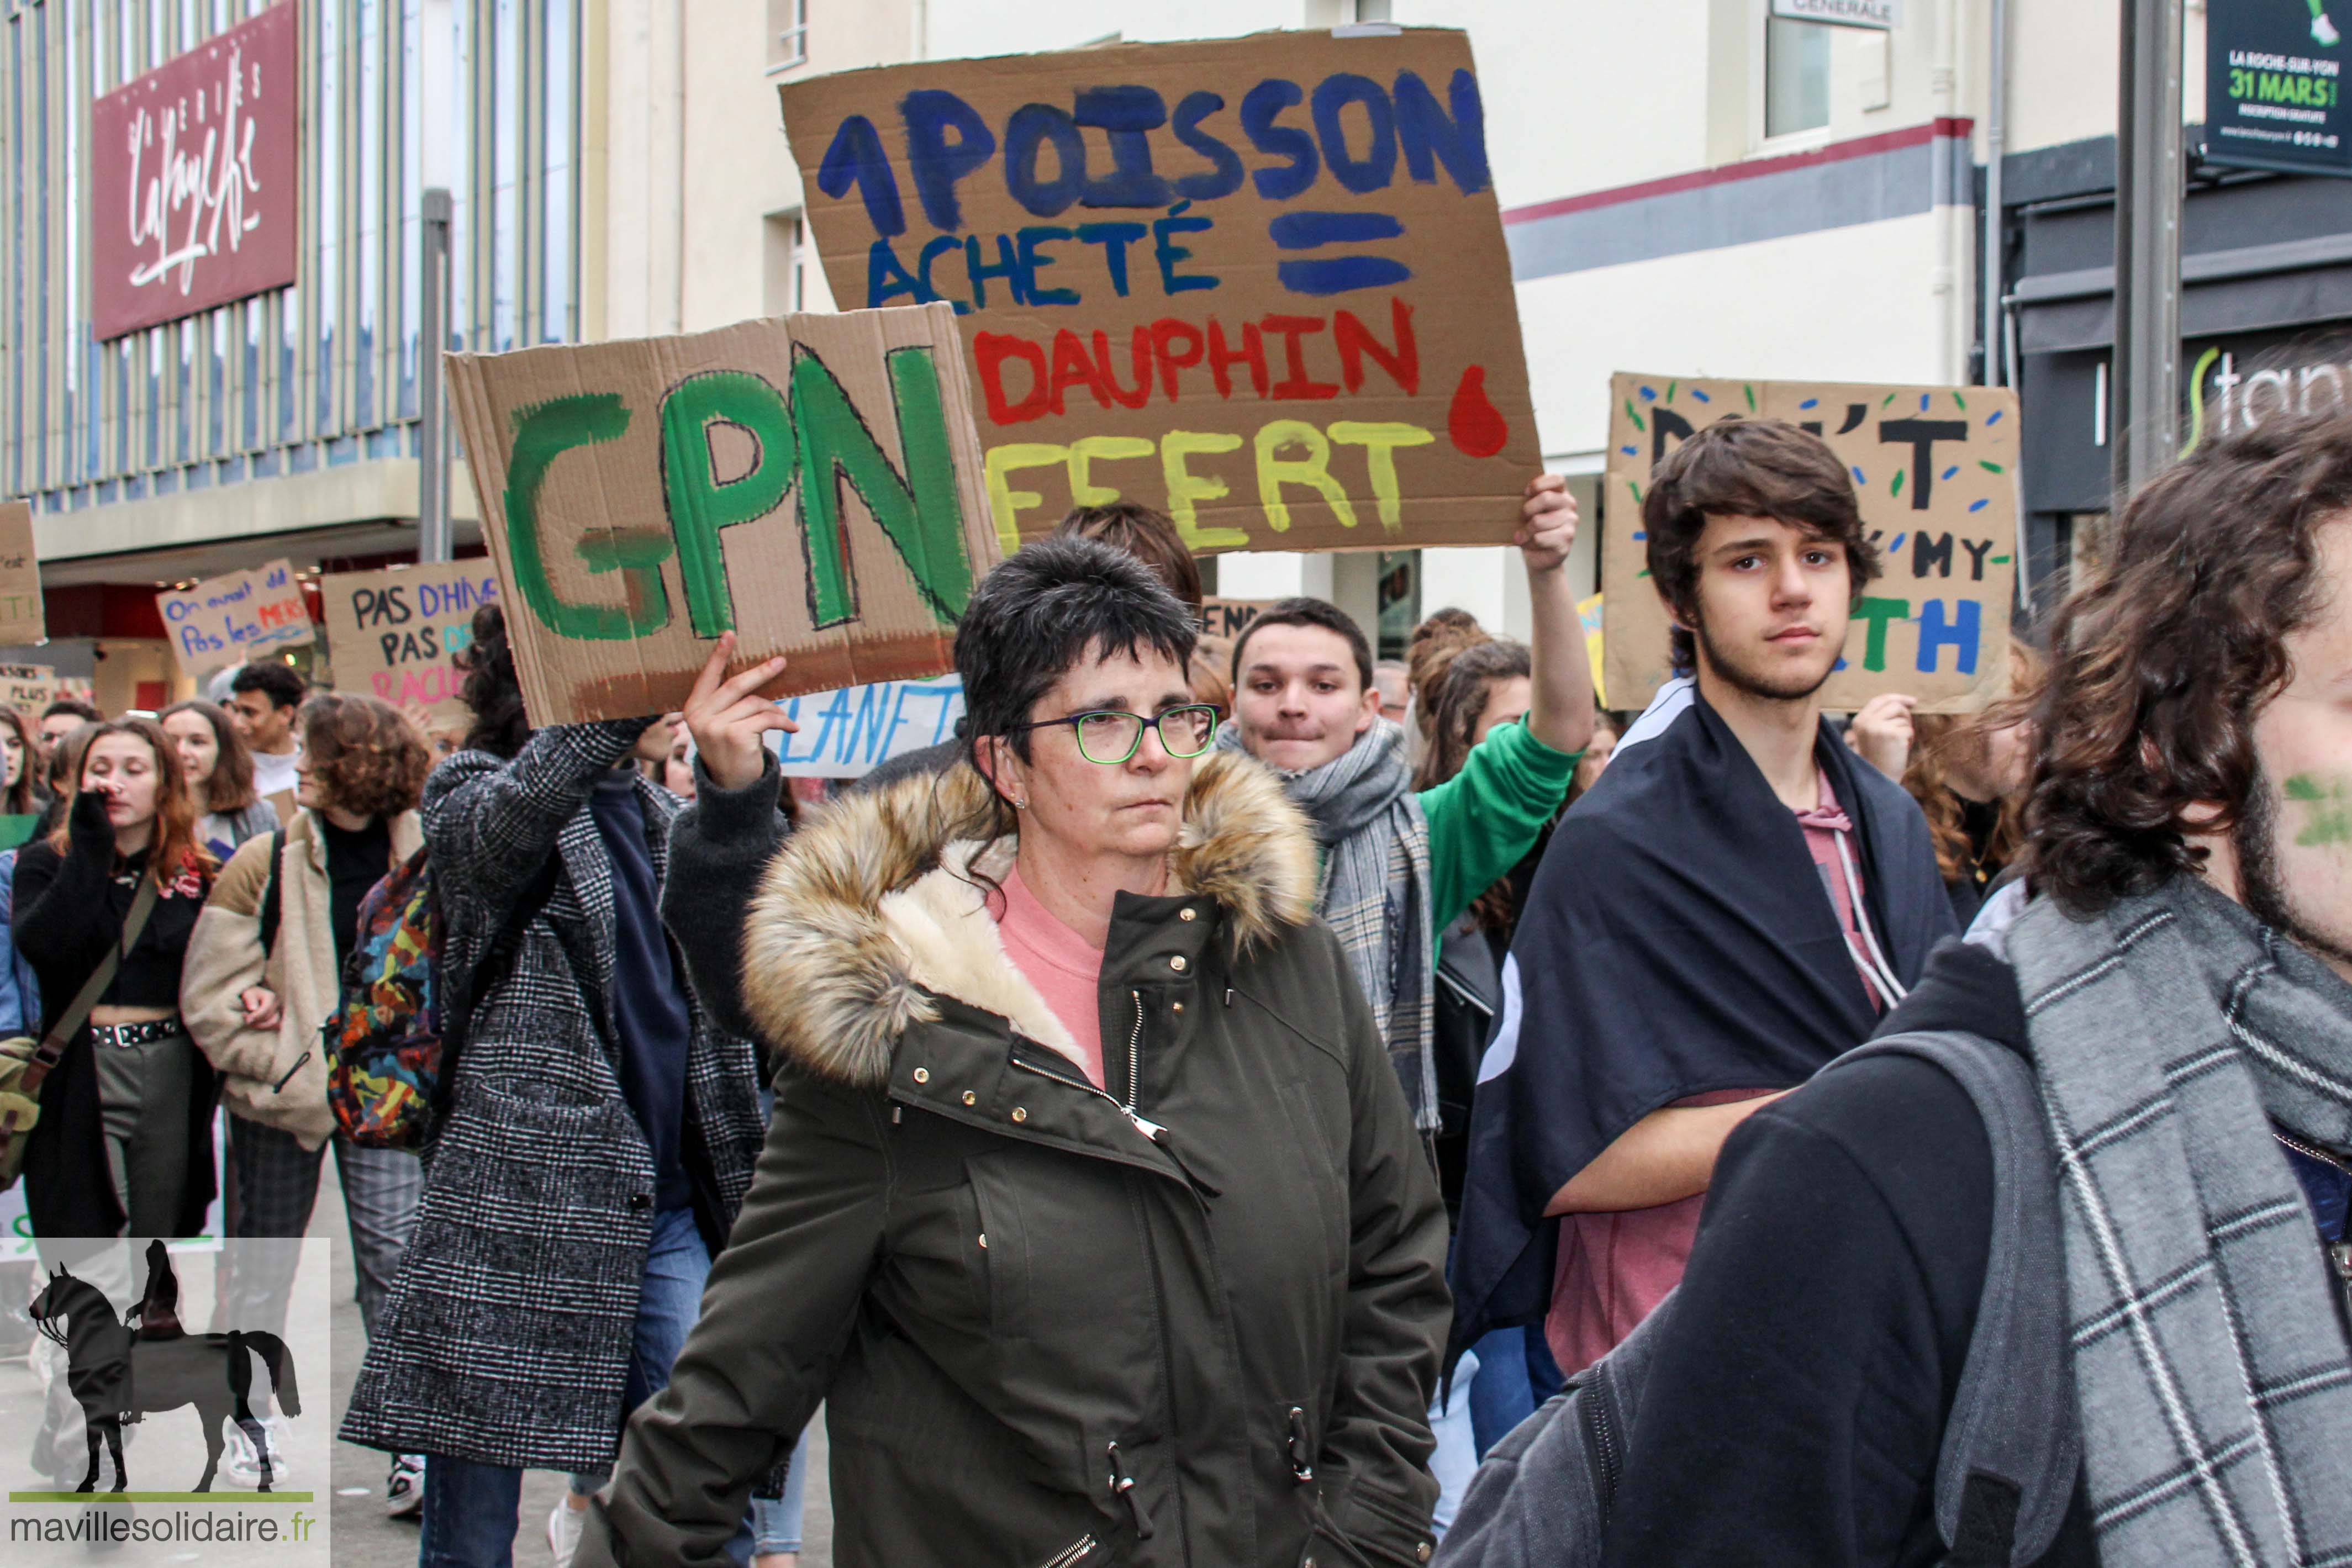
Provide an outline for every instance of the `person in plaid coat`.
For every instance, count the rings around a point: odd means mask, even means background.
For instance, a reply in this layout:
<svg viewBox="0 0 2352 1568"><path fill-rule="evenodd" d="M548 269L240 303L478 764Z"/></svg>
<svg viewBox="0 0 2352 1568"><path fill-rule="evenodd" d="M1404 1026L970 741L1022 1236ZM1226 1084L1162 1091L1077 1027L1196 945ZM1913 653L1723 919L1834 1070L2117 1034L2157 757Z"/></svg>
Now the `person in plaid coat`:
<svg viewBox="0 0 2352 1568"><path fill-rule="evenodd" d="M424 1563L504 1563L514 1533L521 1468L566 1469L582 1494L603 1483L629 1409L662 1385L747 1187L762 1134L752 1046L712 1021L672 954L649 900L668 865L668 826L681 804L628 764L642 744L667 746L667 729L646 718L527 730L499 611L478 616L467 696L478 717L467 746L431 775L421 808L452 975L471 971L511 920L524 922L513 965L477 999L448 1112L425 1152L425 1188L404 1262L370 1344L341 1433L344 1441L426 1456ZM561 1558L576 1529L561 1504L550 1527ZM558 868L542 908L529 910L551 855Z"/></svg>

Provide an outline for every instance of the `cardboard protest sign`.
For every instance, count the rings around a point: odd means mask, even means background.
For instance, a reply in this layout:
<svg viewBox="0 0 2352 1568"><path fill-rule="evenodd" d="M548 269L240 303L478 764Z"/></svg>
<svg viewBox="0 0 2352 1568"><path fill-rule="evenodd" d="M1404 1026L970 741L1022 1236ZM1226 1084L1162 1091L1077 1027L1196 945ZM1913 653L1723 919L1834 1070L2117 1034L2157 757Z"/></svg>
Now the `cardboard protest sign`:
<svg viewBox="0 0 2352 1568"><path fill-rule="evenodd" d="M0 664L0 702L33 717L59 695L55 670L47 664Z"/></svg>
<svg viewBox="0 0 2352 1568"><path fill-rule="evenodd" d="M1814 384L1620 374L1612 378L1603 557L1606 687L1612 705L1631 711L1646 706L1668 674L1670 622L1648 574L1642 505L1652 468L1684 438L1722 419L1767 417L1793 423L1823 437L1850 470L1867 534L1881 551L1882 575L1855 600L1844 660L1821 693L1826 709L1850 712L1882 692L1915 694L1924 713L1972 711L2000 695L2007 674L2009 629L2016 574L2018 402L2011 389Z"/></svg>
<svg viewBox="0 0 2352 1568"><path fill-rule="evenodd" d="M784 777L856 778L891 758L955 739L955 725L966 711L961 677L950 674L928 680L887 682L793 697L780 706L801 726L797 733L774 732L769 738Z"/></svg>
<svg viewBox="0 0 2352 1568"><path fill-rule="evenodd" d="M950 667L953 627L976 583L997 560L952 312L937 307L769 319L689 336L447 356L452 398L498 568L528 712L539 726L678 709L719 635L736 632L739 668L781 653L791 660L770 696L934 674Z"/></svg>
<svg viewBox="0 0 2352 1568"><path fill-rule="evenodd" d="M459 693L463 676L452 661L470 643L474 611L499 595L496 570L488 559L478 559L326 576L320 580L336 691L373 696L400 706L443 712L463 709Z"/></svg>
<svg viewBox="0 0 2352 1568"><path fill-rule="evenodd" d="M1195 656L1205 658L1219 674L1230 679L1232 652L1234 643L1259 613L1277 601L1229 599L1211 597L1202 600L1202 630Z"/></svg>
<svg viewBox="0 0 2352 1568"><path fill-rule="evenodd" d="M215 670L242 664L272 650L313 643L315 632L300 587L289 562L281 559L257 568L205 580L187 590L159 592L155 598L183 673L199 679Z"/></svg>
<svg viewBox="0 0 2352 1568"><path fill-rule="evenodd" d="M1596 701L1601 708L1607 708L1604 625L1605 609L1605 594L1596 593L1579 602L1580 620L1584 633Z"/></svg>
<svg viewBox="0 0 2352 1568"><path fill-rule="evenodd" d="M1068 507L1126 498L1166 510L1194 550L1370 549L1506 543L1517 525L1522 490L1540 463L1506 245L1490 174L1479 83L1465 32L1390 27L1345 36L1305 31L842 71L781 86L784 120L827 277L837 300L874 307L944 298L959 313L981 411L992 514L1006 551L1051 529Z"/></svg>
<svg viewBox="0 0 2352 1568"><path fill-rule="evenodd" d="M46 640L44 606L30 503L23 501L0 501L0 644L24 646Z"/></svg>

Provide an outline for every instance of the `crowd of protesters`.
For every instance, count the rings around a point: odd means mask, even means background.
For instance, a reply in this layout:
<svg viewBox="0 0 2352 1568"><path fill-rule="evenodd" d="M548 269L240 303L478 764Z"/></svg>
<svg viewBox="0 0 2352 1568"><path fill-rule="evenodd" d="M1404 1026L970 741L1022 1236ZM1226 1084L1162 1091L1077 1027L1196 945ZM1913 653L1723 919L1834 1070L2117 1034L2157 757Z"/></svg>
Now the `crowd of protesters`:
<svg viewBox="0 0 2352 1568"><path fill-rule="evenodd" d="M1517 524L1528 639L1441 610L1389 661L1339 607L1301 597L1264 607L1219 660L1201 651L1202 575L1170 519L1130 503L1079 509L978 585L954 643L967 711L955 738L828 791L782 776L774 659L740 664L722 636L680 713L533 729L498 608L473 624L461 737L265 662L158 716L0 711L6 815L38 821L0 864L0 1032L64 1039L23 1167L44 1260L72 1239L192 1235L219 1196L232 1239L300 1238L333 1145L368 1345L341 1437L386 1454L385 1510L418 1518L426 1568L510 1563L526 1469L571 1477L544 1529L556 1565L793 1562L820 1406L840 1564L1754 1563L2286 1563L2352 1560L2352 1367L2345 1320L2352 1239L2352 423L2278 421L2199 448L2116 516L2108 566L2006 649L2007 686L1980 713L1926 714L1899 693L1837 716L1821 699L1877 559L1847 473L1818 438L1773 421L1724 422L1684 442L1655 471L1640 518L1676 672L1643 712L1601 712L1567 564L1580 519L1557 476L1530 483ZM434 864L457 1069L422 1155L354 1144L330 1109L323 1038L370 889L424 853ZM1995 1053L2037 1107L2011 1128L1934 1052L1895 1048L1926 1036ZM244 1253L222 1297L247 1327L283 1322L293 1254ZM2032 1400L1985 1406L2007 1322L2053 1322ZM1952 1455L2025 1409L2039 1422L2030 1474L1970 1470ZM276 1414L230 1438L229 1485L285 1472ZM2062 1239L2021 1285L2009 1237L2040 1215ZM35 1461L63 1479L66 1397L53 1388ZM1568 1543L1544 1558L1496 1545L1515 1516Z"/></svg>

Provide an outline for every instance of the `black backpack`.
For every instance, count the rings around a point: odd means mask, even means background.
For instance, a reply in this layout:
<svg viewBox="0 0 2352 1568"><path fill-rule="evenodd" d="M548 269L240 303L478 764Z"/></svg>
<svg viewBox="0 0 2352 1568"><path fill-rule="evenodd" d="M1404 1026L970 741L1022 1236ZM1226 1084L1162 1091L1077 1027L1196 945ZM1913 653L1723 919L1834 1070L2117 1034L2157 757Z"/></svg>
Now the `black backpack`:
<svg viewBox="0 0 2352 1568"><path fill-rule="evenodd" d="M1938 1458L1934 1510L1950 1568L2003 1568L2034 1563L2050 1550L2069 1506L2081 1455L2068 1343L2057 1176L2031 1065L2020 1053L1973 1033L1926 1030L1873 1040L1822 1070L1874 1055L1907 1054L1938 1065L1967 1090L1983 1119L1994 1159L1994 1222L1977 1322ZM1661 1325L1675 1305L1671 1293L1627 1338L1492 1448L1476 1474L1436 1557L1436 1568L1591 1568L1598 1563Z"/></svg>

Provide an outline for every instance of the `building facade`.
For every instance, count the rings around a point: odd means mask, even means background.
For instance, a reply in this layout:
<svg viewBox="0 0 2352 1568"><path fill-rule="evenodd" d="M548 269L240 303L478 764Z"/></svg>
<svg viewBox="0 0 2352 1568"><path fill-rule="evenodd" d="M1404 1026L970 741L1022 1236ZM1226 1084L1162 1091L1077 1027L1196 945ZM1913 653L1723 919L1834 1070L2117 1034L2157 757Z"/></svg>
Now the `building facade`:
<svg viewBox="0 0 2352 1568"><path fill-rule="evenodd" d="M185 687L167 658L152 598L157 587L285 557L303 570L413 558L418 471L419 221L428 178L454 198L451 347L491 350L578 339L592 325L599 181L583 143L604 46L593 0L0 0L0 492L34 500L53 640L38 657L67 673L93 674L109 706L146 706ZM428 79L438 69L456 107L427 113ZM472 514L461 471L458 511Z"/></svg>

